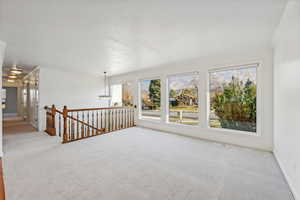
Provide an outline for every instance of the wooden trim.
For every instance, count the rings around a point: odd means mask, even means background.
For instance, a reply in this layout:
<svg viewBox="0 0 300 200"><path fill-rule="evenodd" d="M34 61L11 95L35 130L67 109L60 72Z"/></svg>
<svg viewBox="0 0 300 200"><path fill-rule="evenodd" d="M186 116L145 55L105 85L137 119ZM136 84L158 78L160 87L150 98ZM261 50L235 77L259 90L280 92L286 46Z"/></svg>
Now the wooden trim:
<svg viewBox="0 0 300 200"><path fill-rule="evenodd" d="M75 112L84 111L88 111L103 110L107 110L122 109L128 109L132 107L107 107L103 108L103 107L101 108L93 108L77 109L68 109L68 112Z"/></svg>
<svg viewBox="0 0 300 200"><path fill-rule="evenodd" d="M0 200L5 200L5 188L4 184L3 171L2 163L2 159L0 159Z"/></svg>

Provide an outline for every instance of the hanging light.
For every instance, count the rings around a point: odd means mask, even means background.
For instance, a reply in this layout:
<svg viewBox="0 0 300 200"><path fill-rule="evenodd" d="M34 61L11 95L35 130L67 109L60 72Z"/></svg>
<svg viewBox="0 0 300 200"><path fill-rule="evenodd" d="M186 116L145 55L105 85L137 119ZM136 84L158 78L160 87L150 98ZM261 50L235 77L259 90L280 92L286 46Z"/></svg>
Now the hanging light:
<svg viewBox="0 0 300 200"><path fill-rule="evenodd" d="M100 99L109 99L107 100L111 99L110 90L110 88L107 77L107 72L104 72L104 88L105 86L104 94L99 96Z"/></svg>
<svg viewBox="0 0 300 200"><path fill-rule="evenodd" d="M17 74L17 75L22 73L22 69L16 67L18 66L15 65L14 64L10 70L11 73L16 74Z"/></svg>
<svg viewBox="0 0 300 200"><path fill-rule="evenodd" d="M12 75L8 75L8 78L15 79L17 78L17 76L13 74Z"/></svg>

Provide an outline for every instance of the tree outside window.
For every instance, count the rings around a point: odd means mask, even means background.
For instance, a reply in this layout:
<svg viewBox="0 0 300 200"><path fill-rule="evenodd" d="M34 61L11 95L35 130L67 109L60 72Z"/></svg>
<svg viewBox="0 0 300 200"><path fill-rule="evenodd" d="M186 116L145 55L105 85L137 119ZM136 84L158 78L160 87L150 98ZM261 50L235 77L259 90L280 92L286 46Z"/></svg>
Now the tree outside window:
<svg viewBox="0 0 300 200"><path fill-rule="evenodd" d="M257 65L253 66L248 66L244 68L234 69L219 71L212 72L209 74L210 82L209 88L210 92L210 112L209 121L210 127L219 128L231 129L250 132L256 132L257 126L256 127L257 115L256 111L257 107L257 84L256 80L257 70Z"/></svg>
<svg viewBox="0 0 300 200"><path fill-rule="evenodd" d="M161 113L160 114L161 106L161 83L160 79L155 79L151 80L142 80L140 84L141 88L140 95L141 93L141 115L143 118L160 119Z"/></svg>

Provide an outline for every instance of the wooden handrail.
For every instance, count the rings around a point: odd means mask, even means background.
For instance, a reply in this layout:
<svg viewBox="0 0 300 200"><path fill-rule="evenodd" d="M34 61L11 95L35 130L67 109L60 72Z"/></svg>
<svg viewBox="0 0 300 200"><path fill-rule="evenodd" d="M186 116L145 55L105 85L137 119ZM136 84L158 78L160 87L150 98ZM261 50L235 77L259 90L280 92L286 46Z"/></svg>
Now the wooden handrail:
<svg viewBox="0 0 300 200"><path fill-rule="evenodd" d="M77 109L68 109L68 112L73 112L88 111L103 110L114 110L119 109L132 108L130 107L106 107L102 108L93 108Z"/></svg>
<svg viewBox="0 0 300 200"><path fill-rule="evenodd" d="M69 115L66 115L66 117L78 122L91 128L96 129L96 130L101 131L101 130L94 127L85 122L73 117ZM60 111L56 109L55 108L55 112L59 113L59 114L63 115L63 112ZM45 110L46 109L49 107L45 106ZM70 112L70 110L67 111ZM76 111L71 111L74 112Z"/></svg>
<svg viewBox="0 0 300 200"><path fill-rule="evenodd" d="M134 111L136 107L114 107L96 108L74 109L68 109L65 105L62 111L58 110L53 104L51 107L45 106L47 122L45 131L51 136L55 136L57 131L59 136L63 135L62 139L64 143L75 141L86 138L118 130L135 126L135 116ZM58 124L58 127L55 126Z"/></svg>

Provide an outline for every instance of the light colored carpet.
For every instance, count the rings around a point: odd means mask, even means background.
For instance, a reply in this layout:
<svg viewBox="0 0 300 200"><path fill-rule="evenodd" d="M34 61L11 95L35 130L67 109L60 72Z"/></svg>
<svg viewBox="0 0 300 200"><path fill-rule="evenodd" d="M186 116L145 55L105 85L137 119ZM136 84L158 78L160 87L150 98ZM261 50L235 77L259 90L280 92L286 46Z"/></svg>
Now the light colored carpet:
<svg viewBox="0 0 300 200"><path fill-rule="evenodd" d="M5 141L4 147L5 151L4 165L7 199L12 200L141 200L285 200L293 200L292 195L271 153L257 151L214 143L140 128L131 128L109 134L63 145L55 138L42 133L33 132L24 134L10 135Z"/></svg>

